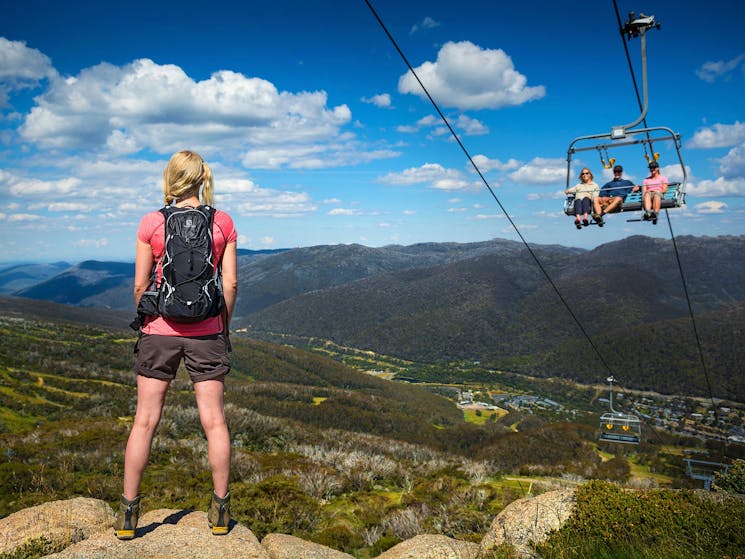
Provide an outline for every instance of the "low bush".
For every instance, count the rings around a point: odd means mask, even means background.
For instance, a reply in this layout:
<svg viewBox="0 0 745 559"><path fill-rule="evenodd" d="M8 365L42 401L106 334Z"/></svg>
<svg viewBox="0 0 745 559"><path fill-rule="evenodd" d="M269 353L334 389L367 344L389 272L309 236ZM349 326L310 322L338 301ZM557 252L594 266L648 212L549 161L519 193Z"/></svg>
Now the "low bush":
<svg viewBox="0 0 745 559"><path fill-rule="evenodd" d="M717 499L708 494L686 490L627 491L607 482L593 481L577 490L577 505L569 521L543 544L536 546L538 553L545 559L639 558L652 559L721 559L725 557L741 557L745 546L745 532L742 528L745 517L745 500L737 498Z"/></svg>

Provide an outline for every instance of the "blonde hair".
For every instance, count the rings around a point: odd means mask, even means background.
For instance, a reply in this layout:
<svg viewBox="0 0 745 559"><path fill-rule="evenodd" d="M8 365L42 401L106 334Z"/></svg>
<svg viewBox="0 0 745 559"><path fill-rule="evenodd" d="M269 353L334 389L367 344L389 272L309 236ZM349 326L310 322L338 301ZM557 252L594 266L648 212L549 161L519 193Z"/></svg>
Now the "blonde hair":
<svg viewBox="0 0 745 559"><path fill-rule="evenodd" d="M582 173L585 171L589 172L590 180L594 180L594 176L590 169L588 168L582 168L580 171L580 175L579 177L581 181L582 179Z"/></svg>
<svg viewBox="0 0 745 559"><path fill-rule="evenodd" d="M163 173L163 184L164 202L166 206L170 205L173 201L194 196L199 196L201 186L201 200L203 204L214 206L212 170L197 152L184 150L176 153L171 157Z"/></svg>

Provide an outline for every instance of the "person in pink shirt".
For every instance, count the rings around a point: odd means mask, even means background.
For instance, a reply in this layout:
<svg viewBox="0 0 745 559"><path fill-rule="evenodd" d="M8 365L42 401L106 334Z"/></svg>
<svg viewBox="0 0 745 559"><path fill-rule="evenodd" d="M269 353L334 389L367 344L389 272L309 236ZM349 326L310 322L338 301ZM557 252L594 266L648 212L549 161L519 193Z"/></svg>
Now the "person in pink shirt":
<svg viewBox="0 0 745 559"><path fill-rule="evenodd" d="M230 470L230 439L223 407L224 377L230 370L228 327L233 313L237 291L237 235L231 216L216 209L212 228L214 264L221 266L224 304L221 314L195 323L174 322L160 316L146 316L136 348L135 369L137 375L137 402L135 416L125 451L123 491L114 527L116 537L125 540L134 538L140 507L139 487L149 458L154 434L159 423L167 391L182 361L193 382L199 416L208 442L208 458L212 474L213 488L208 519L213 534L226 534L229 529L230 515L228 486ZM196 207L202 204L214 206L212 170L199 154L192 151L179 151L171 157L163 173L163 187L165 206L173 204L177 207ZM154 263L159 278L159 268L164 252L164 215L159 211L152 211L143 216L137 232L134 289L135 306L149 287Z"/></svg>
<svg viewBox="0 0 745 559"><path fill-rule="evenodd" d="M658 215L660 211L662 199L668 187L668 179L659 173L659 164L655 161L650 161L649 166L650 176L644 179L642 183L642 193L644 212L644 219L647 220L651 219L656 224Z"/></svg>

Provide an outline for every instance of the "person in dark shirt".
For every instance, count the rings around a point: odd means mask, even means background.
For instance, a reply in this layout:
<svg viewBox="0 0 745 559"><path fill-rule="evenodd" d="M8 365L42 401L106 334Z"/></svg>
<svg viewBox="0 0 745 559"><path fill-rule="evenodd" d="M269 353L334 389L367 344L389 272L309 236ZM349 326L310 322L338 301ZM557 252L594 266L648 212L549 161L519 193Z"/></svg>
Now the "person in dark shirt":
<svg viewBox="0 0 745 559"><path fill-rule="evenodd" d="M622 165L616 165L613 169L613 179L602 186L599 195L595 198L593 206L593 219L598 222L602 221L602 216L608 213L612 213L620 210L626 196L633 191L638 191L640 187L628 180L622 178L623 170Z"/></svg>

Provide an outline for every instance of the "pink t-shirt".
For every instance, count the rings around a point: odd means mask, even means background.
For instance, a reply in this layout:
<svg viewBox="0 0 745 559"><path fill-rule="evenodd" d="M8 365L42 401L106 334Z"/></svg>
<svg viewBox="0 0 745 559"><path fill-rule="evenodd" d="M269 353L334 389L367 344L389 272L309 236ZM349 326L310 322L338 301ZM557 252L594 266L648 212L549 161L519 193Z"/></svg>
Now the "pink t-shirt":
<svg viewBox="0 0 745 559"><path fill-rule="evenodd" d="M668 184L668 180L664 175L658 174L656 178L648 177L643 179L642 186L646 187L646 191L651 191L649 192L657 191L661 191L664 185Z"/></svg>
<svg viewBox="0 0 745 559"><path fill-rule="evenodd" d="M170 321L162 317L146 318L146 322L142 329L142 333L171 336L199 336L216 334L223 331L222 316L208 318L198 323L179 323ZM165 221L163 214L159 211L153 211L142 217L137 233L137 239L151 246L155 260L158 264L157 268L158 280L161 272L159 264L164 254L165 235L164 231ZM232 218L226 213L216 209L214 216L213 225L213 254L215 267L222 258L226 245L237 240L237 235Z"/></svg>

